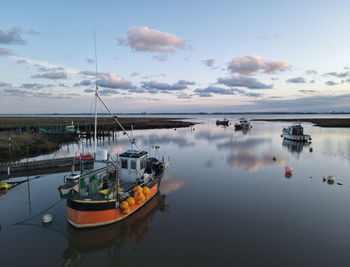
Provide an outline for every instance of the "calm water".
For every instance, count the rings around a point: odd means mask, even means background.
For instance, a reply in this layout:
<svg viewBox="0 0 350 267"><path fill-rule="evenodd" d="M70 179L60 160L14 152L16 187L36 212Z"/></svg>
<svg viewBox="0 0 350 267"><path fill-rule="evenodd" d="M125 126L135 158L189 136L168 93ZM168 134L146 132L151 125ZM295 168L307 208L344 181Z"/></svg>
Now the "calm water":
<svg viewBox="0 0 350 267"><path fill-rule="evenodd" d="M223 265L232 266L348 266L350 262L350 176L350 129L320 128L304 122L304 129L312 138L312 144L304 146L289 142L284 142L280 136L282 128L289 123L269 122L253 122L253 128L249 132L234 131L233 126L226 128L215 126L215 117L198 117L197 121L202 123L191 128L135 131L134 135L140 146L146 148L151 144L160 145L160 156L170 157L171 166L166 171L161 186L161 194L144 209L123 223L90 230L76 230L67 225L65 201L60 199L57 188L62 182L64 173L40 176L11 190L5 195L0 196L0 244L1 266L205 266ZM98 147L108 149L111 154L122 152L129 146L125 136L119 134L115 140L100 142ZM64 146L55 156L74 155L78 150L91 151L90 142ZM55 216L54 223L48 227L41 226L41 217L45 212ZM334 175L337 181L332 185L322 182L322 176ZM284 174L284 166L293 167L293 176L287 179Z"/></svg>

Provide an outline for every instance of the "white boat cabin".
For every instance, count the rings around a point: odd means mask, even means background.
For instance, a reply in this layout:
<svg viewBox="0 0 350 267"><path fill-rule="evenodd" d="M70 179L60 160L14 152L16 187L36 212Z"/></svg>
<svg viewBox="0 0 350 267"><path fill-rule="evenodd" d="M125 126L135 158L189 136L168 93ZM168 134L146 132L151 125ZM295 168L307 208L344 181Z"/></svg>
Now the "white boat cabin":
<svg viewBox="0 0 350 267"><path fill-rule="evenodd" d="M142 177L145 172L145 171L147 164L147 156L148 152L129 149L125 152L119 155L120 177L121 184L122 183L135 183L138 179Z"/></svg>

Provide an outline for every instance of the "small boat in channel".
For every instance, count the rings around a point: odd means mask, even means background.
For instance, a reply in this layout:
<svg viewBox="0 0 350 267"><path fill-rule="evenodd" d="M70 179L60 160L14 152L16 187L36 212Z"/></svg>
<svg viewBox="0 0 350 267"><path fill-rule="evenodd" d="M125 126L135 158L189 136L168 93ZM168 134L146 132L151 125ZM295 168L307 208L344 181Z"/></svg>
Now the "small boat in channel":
<svg viewBox="0 0 350 267"><path fill-rule="evenodd" d="M222 120L218 120L216 121L216 125L221 125L228 126L229 124L229 120L225 118Z"/></svg>
<svg viewBox="0 0 350 267"><path fill-rule="evenodd" d="M235 130L242 130L251 128L251 125L248 119L244 118L240 118L239 121L240 122L235 123Z"/></svg>
<svg viewBox="0 0 350 267"><path fill-rule="evenodd" d="M304 134L304 132L303 128L300 123L287 127L284 127L282 131L282 136L283 134L284 139L290 140L298 142L310 142L311 140L311 139L310 135Z"/></svg>

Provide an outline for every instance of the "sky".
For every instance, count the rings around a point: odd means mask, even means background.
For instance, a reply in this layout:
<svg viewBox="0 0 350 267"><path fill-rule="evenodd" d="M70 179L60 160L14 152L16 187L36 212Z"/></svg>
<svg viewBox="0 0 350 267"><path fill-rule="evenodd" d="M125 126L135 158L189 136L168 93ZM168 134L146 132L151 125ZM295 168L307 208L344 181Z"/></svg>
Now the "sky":
<svg viewBox="0 0 350 267"><path fill-rule="evenodd" d="M313 112L350 111L350 36L347 32L350 27L349 11L350 1L243 1L189 1L115 1L32 1L2 0L0 22L0 114L15 113L92 113L96 76L100 95L113 112ZM96 38L97 65L95 58L94 31ZM104 112L100 106L99 111Z"/></svg>

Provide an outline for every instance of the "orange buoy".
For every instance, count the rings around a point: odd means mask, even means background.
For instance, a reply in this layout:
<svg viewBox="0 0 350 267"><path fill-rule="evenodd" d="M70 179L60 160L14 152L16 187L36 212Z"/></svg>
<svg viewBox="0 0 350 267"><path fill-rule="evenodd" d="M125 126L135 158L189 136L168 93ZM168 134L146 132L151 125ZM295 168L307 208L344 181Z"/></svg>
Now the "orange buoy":
<svg viewBox="0 0 350 267"><path fill-rule="evenodd" d="M129 214L130 212L130 208L129 207L125 209L123 209L123 213L125 214Z"/></svg>
<svg viewBox="0 0 350 267"><path fill-rule="evenodd" d="M127 200L126 200L130 207L131 206L135 204L135 199L132 197L128 197Z"/></svg>
<svg viewBox="0 0 350 267"><path fill-rule="evenodd" d="M143 192L142 191L142 187L140 186L135 186L133 189L134 192L139 191Z"/></svg>
<svg viewBox="0 0 350 267"><path fill-rule="evenodd" d="M134 193L134 197L136 201L138 201L142 200L144 196L142 192L141 191L137 191Z"/></svg>
<svg viewBox="0 0 350 267"><path fill-rule="evenodd" d="M129 205L127 201L122 201L120 205L120 208L124 210L125 209L129 208Z"/></svg>
<svg viewBox="0 0 350 267"><path fill-rule="evenodd" d="M144 187L142 190L143 194L147 197L150 193L150 191L148 187Z"/></svg>

